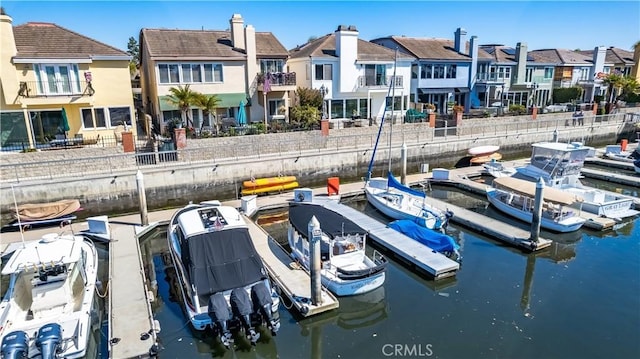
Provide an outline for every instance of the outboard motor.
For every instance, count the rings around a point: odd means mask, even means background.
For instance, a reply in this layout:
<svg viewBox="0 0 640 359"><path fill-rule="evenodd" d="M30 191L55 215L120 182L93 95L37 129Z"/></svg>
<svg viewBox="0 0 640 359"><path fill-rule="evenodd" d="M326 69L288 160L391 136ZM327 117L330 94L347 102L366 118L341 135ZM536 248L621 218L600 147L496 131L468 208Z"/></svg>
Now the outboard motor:
<svg viewBox="0 0 640 359"><path fill-rule="evenodd" d="M10 333L3 338L2 343L0 349L0 355L2 359L24 359L28 358L29 339L27 333L20 331L15 331Z"/></svg>
<svg viewBox="0 0 640 359"><path fill-rule="evenodd" d="M232 335L228 327L228 322L232 316L226 301L222 293L216 293L209 297L208 308L208 314L214 324L214 329L218 330L222 344L228 349L233 341Z"/></svg>
<svg viewBox="0 0 640 359"><path fill-rule="evenodd" d="M279 330L280 324L279 319L273 319L271 308L273 303L269 290L264 282L259 282L251 288L251 297L253 304L254 312L261 314L262 318L268 323L268 326L271 331L272 335L276 335L277 331Z"/></svg>
<svg viewBox="0 0 640 359"><path fill-rule="evenodd" d="M233 289L230 296L231 307L233 315L239 318L242 325L245 331L247 337L251 342L254 346L261 335L253 329L251 322L252 304L250 298L245 289L241 287Z"/></svg>
<svg viewBox="0 0 640 359"><path fill-rule="evenodd" d="M42 359L52 359L56 358L58 354L62 351L61 342L62 344L62 330L60 325L56 323L50 323L41 327L38 331L36 339L36 345L40 351Z"/></svg>

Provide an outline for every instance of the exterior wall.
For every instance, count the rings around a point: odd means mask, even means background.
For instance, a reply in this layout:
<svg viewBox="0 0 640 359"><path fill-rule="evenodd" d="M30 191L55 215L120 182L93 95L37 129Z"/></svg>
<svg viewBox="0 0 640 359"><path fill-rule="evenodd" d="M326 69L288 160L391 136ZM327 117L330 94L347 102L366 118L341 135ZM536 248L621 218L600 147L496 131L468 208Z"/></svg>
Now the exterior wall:
<svg viewBox="0 0 640 359"><path fill-rule="evenodd" d="M241 61L156 61L154 68L155 79L157 86L157 96L166 96L170 94L169 89L173 87L182 86L189 84L191 90L206 94L239 93L246 93L245 80L245 64ZM173 63L199 63L197 62L217 63L221 63L223 67L223 81L219 83L182 83L160 84L159 81L158 64Z"/></svg>
<svg viewBox="0 0 640 359"><path fill-rule="evenodd" d="M453 62L444 60L442 61L435 60L431 61L420 60L419 65L428 64L440 64L444 63L449 64L456 64L456 78L450 79L445 78L443 79L418 79L418 88L453 88L458 87L467 88L469 83L469 77L471 62Z"/></svg>
<svg viewBox="0 0 640 359"><path fill-rule="evenodd" d="M12 18L6 15L0 15L0 79L2 91L2 98L0 101L3 109L6 109L7 104L12 104L19 89L18 75L18 70L11 60L17 53L13 32L12 23Z"/></svg>
<svg viewBox="0 0 640 359"><path fill-rule="evenodd" d="M296 73L296 86L301 87L310 88L312 84L312 73L310 65L310 61L307 59L289 59L286 63L287 68L288 66L288 71Z"/></svg>
<svg viewBox="0 0 640 359"><path fill-rule="evenodd" d="M353 92L357 86L358 76L358 69L356 65L356 61L358 56L358 31L339 30L335 32L336 50L337 55L339 58L339 64L337 69L334 69L335 78L337 81L336 91L340 92Z"/></svg>

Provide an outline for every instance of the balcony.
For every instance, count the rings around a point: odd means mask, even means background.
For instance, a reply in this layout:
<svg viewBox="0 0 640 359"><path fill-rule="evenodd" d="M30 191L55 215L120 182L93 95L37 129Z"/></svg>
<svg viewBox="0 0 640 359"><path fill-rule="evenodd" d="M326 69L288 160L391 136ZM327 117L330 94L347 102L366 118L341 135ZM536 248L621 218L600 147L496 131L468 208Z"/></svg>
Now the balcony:
<svg viewBox="0 0 640 359"><path fill-rule="evenodd" d="M379 76L358 76L358 88L385 88L391 85L396 88L403 88L403 76L395 76L395 82L393 76L385 76L387 77Z"/></svg>
<svg viewBox="0 0 640 359"><path fill-rule="evenodd" d="M19 87L18 96L27 98L73 96L92 96L95 92L90 82L82 81L64 81L21 81Z"/></svg>
<svg viewBox="0 0 640 359"><path fill-rule="evenodd" d="M279 72L275 73L262 73L258 74L256 79L258 84L258 88L260 91L264 91L265 80L268 80L268 84L270 88L269 92L270 91L282 91L295 90L296 86L296 73L294 72L287 73L283 72Z"/></svg>

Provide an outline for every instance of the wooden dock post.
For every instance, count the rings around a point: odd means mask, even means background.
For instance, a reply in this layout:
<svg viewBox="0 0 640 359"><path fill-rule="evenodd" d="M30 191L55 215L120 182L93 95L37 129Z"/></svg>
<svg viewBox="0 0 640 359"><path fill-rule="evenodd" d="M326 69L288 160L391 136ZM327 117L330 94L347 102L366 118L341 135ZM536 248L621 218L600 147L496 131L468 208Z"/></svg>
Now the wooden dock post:
<svg viewBox="0 0 640 359"><path fill-rule="evenodd" d="M145 226L149 224L148 219L146 196L143 175L139 169L136 174L136 180L139 199L139 203L141 220L141 225Z"/></svg>
<svg viewBox="0 0 640 359"><path fill-rule="evenodd" d="M543 195L543 191L545 186L542 178L540 178L536 185L535 197L531 229L531 233L530 240L531 240L537 243L539 239L542 211Z"/></svg>
<svg viewBox="0 0 640 359"><path fill-rule="evenodd" d="M407 147L405 143L404 142L402 143L401 152L402 169L401 176L401 183L406 186L407 166Z"/></svg>
<svg viewBox="0 0 640 359"><path fill-rule="evenodd" d="M310 240L309 246L310 252L311 290L311 300L313 305L321 304L322 301L321 296L322 291L321 278L321 246L320 246L322 234L319 223L315 216L313 216L308 225L308 237Z"/></svg>

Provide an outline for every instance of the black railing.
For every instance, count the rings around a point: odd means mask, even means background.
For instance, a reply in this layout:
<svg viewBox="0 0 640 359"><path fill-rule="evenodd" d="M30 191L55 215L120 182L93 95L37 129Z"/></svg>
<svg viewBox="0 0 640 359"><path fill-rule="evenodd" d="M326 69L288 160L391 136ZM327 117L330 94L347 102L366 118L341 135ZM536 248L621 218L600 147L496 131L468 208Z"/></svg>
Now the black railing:
<svg viewBox="0 0 640 359"><path fill-rule="evenodd" d="M296 73L294 72L287 73L283 72L278 72L274 73L262 73L258 74L257 80L258 84L264 85L265 79L269 79L269 86L296 86Z"/></svg>
<svg viewBox="0 0 640 359"><path fill-rule="evenodd" d="M36 97L70 96L92 96L95 92L92 86L91 82L81 81L21 81L18 93L19 96L31 98Z"/></svg>
<svg viewBox="0 0 640 359"><path fill-rule="evenodd" d="M395 82L394 80L394 76L377 76L359 76L358 81L358 87L385 87L391 85L395 87L403 87L403 76L395 76Z"/></svg>

